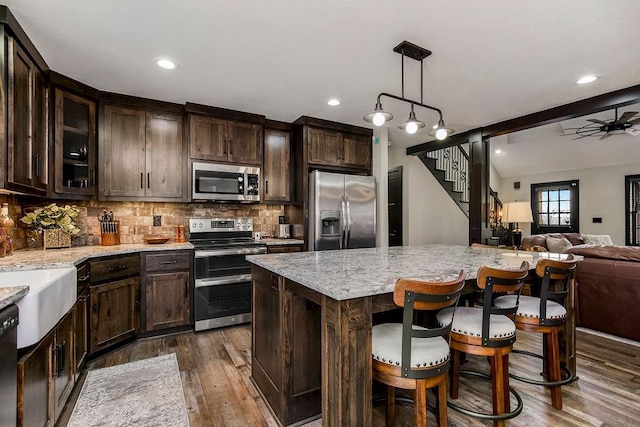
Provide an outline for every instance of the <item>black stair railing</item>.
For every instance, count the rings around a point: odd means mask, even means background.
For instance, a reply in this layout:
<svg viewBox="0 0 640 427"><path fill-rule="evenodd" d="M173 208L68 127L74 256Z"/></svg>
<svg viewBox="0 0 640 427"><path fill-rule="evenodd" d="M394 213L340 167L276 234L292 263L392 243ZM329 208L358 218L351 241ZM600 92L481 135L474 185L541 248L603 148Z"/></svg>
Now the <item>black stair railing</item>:
<svg viewBox="0 0 640 427"><path fill-rule="evenodd" d="M467 154L461 146L453 146L423 153L418 156L421 160L456 203L467 217L469 216L469 158Z"/></svg>

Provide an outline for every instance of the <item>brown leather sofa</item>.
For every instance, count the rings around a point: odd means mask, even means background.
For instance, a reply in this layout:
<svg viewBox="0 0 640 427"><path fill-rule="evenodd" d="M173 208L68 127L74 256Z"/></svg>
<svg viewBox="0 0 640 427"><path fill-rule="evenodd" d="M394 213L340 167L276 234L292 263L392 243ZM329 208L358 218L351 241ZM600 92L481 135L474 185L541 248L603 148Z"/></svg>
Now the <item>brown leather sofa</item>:
<svg viewBox="0 0 640 427"><path fill-rule="evenodd" d="M580 326L640 342L640 247L586 245L580 244L564 251L583 256L584 260L578 263L576 270L577 294L577 321ZM534 246L545 247L544 236L536 236L524 237L521 248L530 249Z"/></svg>

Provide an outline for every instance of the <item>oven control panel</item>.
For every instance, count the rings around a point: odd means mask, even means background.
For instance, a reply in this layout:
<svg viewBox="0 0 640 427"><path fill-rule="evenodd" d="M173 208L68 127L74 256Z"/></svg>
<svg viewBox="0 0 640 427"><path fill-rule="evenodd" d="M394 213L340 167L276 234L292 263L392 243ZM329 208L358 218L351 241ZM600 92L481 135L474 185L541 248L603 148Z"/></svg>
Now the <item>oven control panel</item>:
<svg viewBox="0 0 640 427"><path fill-rule="evenodd" d="M232 231L246 231L250 232L253 231L253 222L252 218L193 218L189 220L189 228L191 233L209 232Z"/></svg>

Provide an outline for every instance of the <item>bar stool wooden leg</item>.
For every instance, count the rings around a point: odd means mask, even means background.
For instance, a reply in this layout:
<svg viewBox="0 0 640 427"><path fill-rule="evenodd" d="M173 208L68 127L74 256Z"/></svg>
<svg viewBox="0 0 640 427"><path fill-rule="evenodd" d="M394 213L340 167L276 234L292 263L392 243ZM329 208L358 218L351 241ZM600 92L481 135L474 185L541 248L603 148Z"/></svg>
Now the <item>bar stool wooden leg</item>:
<svg viewBox="0 0 640 427"><path fill-rule="evenodd" d="M551 333L545 334L547 338L548 356L549 381L553 382L560 381L561 377L559 346L558 329L553 327ZM552 406L558 410L562 409L562 393L561 386L551 386Z"/></svg>
<svg viewBox="0 0 640 427"><path fill-rule="evenodd" d="M451 376L451 380L450 395L452 399L457 399L458 397L459 384L460 368L460 351L452 349L452 357Z"/></svg>
<svg viewBox="0 0 640 427"><path fill-rule="evenodd" d="M503 372L504 402L505 412L511 412L510 400L510 396L509 389L510 391L508 370L509 362L509 354L502 355L503 359L502 363L504 368Z"/></svg>
<svg viewBox="0 0 640 427"><path fill-rule="evenodd" d="M424 380L417 380L414 402L414 425L426 427L427 423L427 409L426 404L427 394L426 385Z"/></svg>
<svg viewBox="0 0 640 427"><path fill-rule="evenodd" d="M395 417L396 401L395 396L396 392L395 387L387 386L387 395L386 418L386 427L393 427L395 422Z"/></svg>
<svg viewBox="0 0 640 427"><path fill-rule="evenodd" d="M438 425L440 427L447 427L448 423L447 404L447 378L443 376L442 382L438 385L437 398Z"/></svg>
<svg viewBox="0 0 640 427"><path fill-rule="evenodd" d="M506 368L503 363L504 360L501 353L501 349L495 349L493 356L491 358L491 369L492 389L493 411L495 415L505 413L505 399L504 395L505 391L504 384L504 379L505 375L504 370ZM494 420L494 427L504 427L506 423L502 420Z"/></svg>

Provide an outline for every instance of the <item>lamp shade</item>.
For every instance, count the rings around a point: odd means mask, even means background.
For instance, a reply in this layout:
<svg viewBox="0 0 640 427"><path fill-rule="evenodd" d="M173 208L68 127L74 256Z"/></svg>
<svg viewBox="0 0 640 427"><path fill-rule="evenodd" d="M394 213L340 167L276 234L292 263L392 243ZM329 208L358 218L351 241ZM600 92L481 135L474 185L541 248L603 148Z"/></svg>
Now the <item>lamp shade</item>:
<svg viewBox="0 0 640 427"><path fill-rule="evenodd" d="M510 203L505 203L502 209L502 221L505 223L529 223L533 222L532 210L529 202L508 202Z"/></svg>

